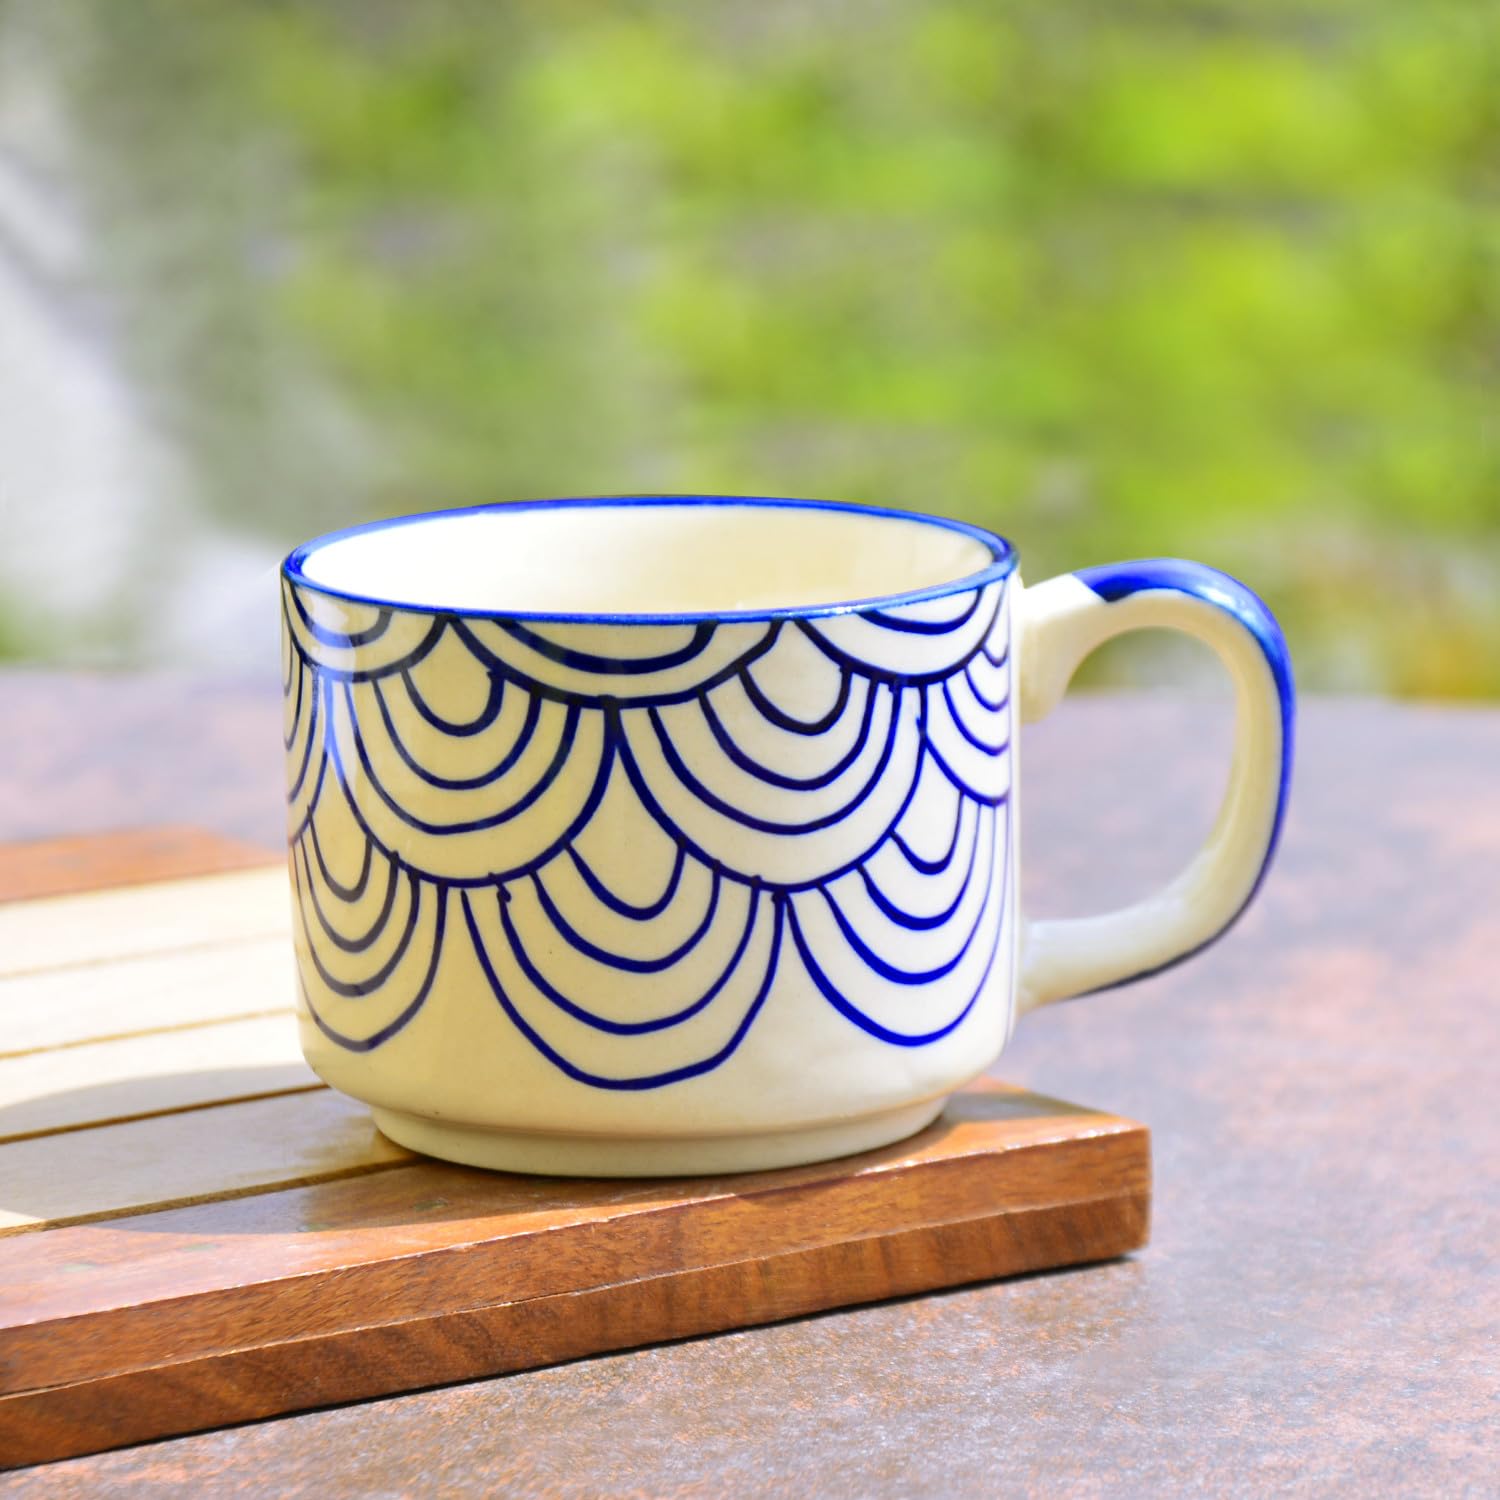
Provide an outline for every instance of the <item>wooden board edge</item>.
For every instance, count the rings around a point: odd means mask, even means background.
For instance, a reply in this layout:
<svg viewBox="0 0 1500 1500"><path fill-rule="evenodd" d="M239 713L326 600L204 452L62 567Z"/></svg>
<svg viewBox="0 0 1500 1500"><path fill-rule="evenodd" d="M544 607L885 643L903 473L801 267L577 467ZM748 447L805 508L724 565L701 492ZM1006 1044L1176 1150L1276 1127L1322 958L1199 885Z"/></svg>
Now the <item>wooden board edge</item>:
<svg viewBox="0 0 1500 1500"><path fill-rule="evenodd" d="M296 1411L526 1370L576 1358L779 1321L820 1311L1050 1269L1114 1259L1142 1247L1149 1232L1150 1192L1145 1190L841 1241L787 1254L665 1272L611 1285L255 1347L0 1398L0 1467L16 1468Z"/></svg>
<svg viewBox="0 0 1500 1500"><path fill-rule="evenodd" d="M209 1357L215 1351L190 1334L201 1325L220 1343L244 1349L253 1343L335 1336L360 1325L361 1309L384 1305L390 1322L440 1315L464 1285L493 1285L510 1265L512 1300L587 1291L614 1283L627 1246L657 1246L653 1253L665 1260L700 1214L721 1224L725 1199L643 1201L601 1218L536 1229L519 1241L509 1234L471 1237L465 1232L450 1243L366 1260L339 1255L337 1269L312 1269L294 1276L237 1277L181 1295L106 1306L0 1328L0 1396L87 1379L101 1379L158 1363L162 1321L175 1328L174 1351L181 1358ZM757 1175L728 1201L750 1203L772 1254L851 1242L881 1229L843 1234L816 1228L817 1242L808 1239L808 1226L827 1215L846 1223L852 1194L877 1192L888 1206L885 1232L901 1232L954 1218L950 1184L968 1184L987 1206L981 1217L999 1219L1040 1207L1063 1206L1150 1188L1150 1135L1142 1126L1110 1118L1115 1128L1074 1137L895 1163L871 1176L835 1172L838 1162ZM514 1271L539 1260L557 1264L566 1246L576 1262L571 1283L530 1278L517 1287ZM410 1302L408 1267L415 1255L429 1268L420 1288L430 1307L419 1312ZM272 1328L276 1310L300 1305L302 1326L261 1338L255 1331ZM325 1309L315 1291L321 1277L336 1275L343 1296ZM1051 1180L1029 1188L1025 1181L1039 1161L1051 1168ZM425 1162L392 1163L390 1170L423 1171ZM264 1236L266 1258L276 1262L276 1236ZM391 1309L392 1295L407 1295L406 1308ZM739 1252L722 1242L719 1254Z"/></svg>
<svg viewBox="0 0 1500 1500"><path fill-rule="evenodd" d="M242 870L279 864L285 856L273 849L192 826L182 825L122 829L104 833L58 837L0 844L0 903L26 900Z"/></svg>

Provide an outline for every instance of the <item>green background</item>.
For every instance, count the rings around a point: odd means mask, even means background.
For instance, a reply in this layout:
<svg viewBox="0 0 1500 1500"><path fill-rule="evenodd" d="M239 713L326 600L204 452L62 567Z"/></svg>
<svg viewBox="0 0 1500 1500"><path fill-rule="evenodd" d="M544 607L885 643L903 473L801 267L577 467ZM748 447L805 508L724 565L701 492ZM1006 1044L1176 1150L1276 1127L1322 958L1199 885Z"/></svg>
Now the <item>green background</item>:
<svg viewBox="0 0 1500 1500"><path fill-rule="evenodd" d="M817 495L917 507L993 524L1021 544L1029 577L1112 558L1176 553L1217 563L1250 580L1284 618L1305 686L1445 696L1500 693L1500 56L1495 5L1446 1L1013 0L1009 3L221 4L137 0L33 9L26 22L60 70L130 376L194 474L193 500L218 526L283 545L353 518L499 498L654 489ZM13 626L12 651L45 651Z"/></svg>

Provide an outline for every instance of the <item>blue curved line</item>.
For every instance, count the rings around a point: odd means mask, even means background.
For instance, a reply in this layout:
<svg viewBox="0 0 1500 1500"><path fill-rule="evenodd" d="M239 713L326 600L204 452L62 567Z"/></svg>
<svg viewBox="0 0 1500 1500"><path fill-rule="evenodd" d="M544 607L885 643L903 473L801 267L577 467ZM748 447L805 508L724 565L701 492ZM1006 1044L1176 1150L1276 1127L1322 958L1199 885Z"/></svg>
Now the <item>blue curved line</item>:
<svg viewBox="0 0 1500 1500"><path fill-rule="evenodd" d="M860 617L880 627L902 633L928 635L940 635L947 634L962 627L976 612L983 592L982 588L973 591L969 607L962 615L942 620L910 619L879 609L874 609L861 612Z"/></svg>
<svg viewBox="0 0 1500 1500"><path fill-rule="evenodd" d="M657 800L638 765L623 733L618 742L618 753L632 786L645 809L666 835L701 863L714 867L722 867L727 878L746 884L761 884L775 891L790 893L811 889L834 880L856 868L889 837L910 808L918 787L926 747L919 738L917 763L906 792L894 815L878 836L844 864L819 873L811 879L798 882L773 881L758 872L748 875L721 865L719 859L680 828Z"/></svg>
<svg viewBox="0 0 1500 1500"><path fill-rule="evenodd" d="M893 829L889 836L908 863L923 874L936 874L946 870L951 862L957 846L958 833L962 822L956 819L952 839L947 849L943 855L931 860L917 854L904 837Z"/></svg>
<svg viewBox="0 0 1500 1500"><path fill-rule="evenodd" d="M533 859L477 877L457 877L436 872L418 871L450 887L467 890L517 878L543 867L565 849L591 819L604 797L615 754L619 756L631 785L652 818L680 849L711 868L721 864L717 857L680 829L653 794L620 728L618 705L602 704L606 715L604 746L594 784L583 807L564 831ZM804 881L778 882L723 867L725 877L742 884L759 882L771 889L787 892L806 890L851 872L888 838L895 837L904 854L920 869L925 864L894 831L909 810L915 797L928 747L919 737L917 763L902 801L880 833L843 864ZM348 789L348 775L335 736L327 739L316 791L297 828L288 837L294 843L305 831L321 797L323 779L331 759L350 812L361 832L383 856L411 869L417 868L376 834ZM929 868L943 869L945 861Z"/></svg>
<svg viewBox="0 0 1500 1500"><path fill-rule="evenodd" d="M296 702L294 706L291 730L283 736L283 749L290 753L291 747L297 736L297 730L301 723L305 684L307 674L305 670L297 670L297 658L289 651L289 659L292 663L297 682ZM291 696L289 678L284 685L282 697L284 701Z"/></svg>
<svg viewBox="0 0 1500 1500"><path fill-rule="evenodd" d="M351 682L364 682L410 670L429 655L452 622L448 616L438 616L434 618L426 634L406 655L377 667L358 669L340 669L319 661L311 655L296 637L288 616L288 636L298 657L309 667L314 669L323 677L332 681Z"/></svg>
<svg viewBox="0 0 1500 1500"><path fill-rule="evenodd" d="M985 696L974 680L971 662L962 668L962 674L973 696L980 705L991 712L997 712L1008 706L1010 699L1010 688L1008 679L1002 696L997 700L992 700ZM1008 658L1009 653L1008 648L999 661L993 665L1002 666Z"/></svg>
<svg viewBox="0 0 1500 1500"><path fill-rule="evenodd" d="M927 1045L950 1034L967 1018L986 986L1001 948L1007 896L1002 884L994 944L972 996L956 1016L943 1026L925 1033L905 1033L892 1030L873 1020L845 997L817 964L801 932L794 909L791 914L792 936L805 967L819 990L840 1014L867 1033L891 1044L909 1047ZM1008 839L1004 868L1007 878L1009 869Z"/></svg>
<svg viewBox="0 0 1500 1500"><path fill-rule="evenodd" d="M367 1038L361 1040L348 1037L326 1023L311 1000L299 965L297 966L299 989L310 1016L321 1032L337 1045L354 1052L368 1052L400 1032L415 1016L426 1001L436 974L444 940L447 899L446 889L439 887L436 894L438 903L431 961L426 975L414 998L398 1016Z"/></svg>
<svg viewBox="0 0 1500 1500"><path fill-rule="evenodd" d="M402 669L400 673L408 696L419 715L430 725L446 735L454 737L466 737L475 735L490 727L502 709L506 684L498 674L489 673L489 690L485 706L474 719L466 721L451 721L436 713L426 702L407 669Z"/></svg>
<svg viewBox="0 0 1500 1500"><path fill-rule="evenodd" d="M904 673L891 671L851 655L829 641L806 619L798 618L795 622L799 629L824 656L842 668L874 681L894 686L924 686L950 676L983 652L989 660L984 646L1004 605L1005 594L1003 588L997 597L995 610L973 650L959 661L946 663L940 668L926 673Z"/></svg>
<svg viewBox="0 0 1500 1500"><path fill-rule="evenodd" d="M368 684L375 695L382 721L399 757L414 774L427 784L442 790L455 791L475 790L492 784L513 767L529 745L539 717L541 699L529 696L526 717L510 749L494 767L476 776L464 778L451 778L439 776L426 770L409 751L396 728L379 681Z"/></svg>
<svg viewBox="0 0 1500 1500"><path fill-rule="evenodd" d="M552 984L537 968L526 951L510 919L507 900L497 894L501 923L511 949L528 980L550 1001L572 1017L600 1031L618 1035L646 1034L667 1029L685 1022L705 1009L719 994L737 969L753 932L760 902L760 889L754 889L751 895L746 922L738 943L725 968L703 996L682 1009L667 1016L636 1022L618 1022L597 1015L572 1001Z"/></svg>
<svg viewBox="0 0 1500 1500"><path fill-rule="evenodd" d="M597 709L620 703L629 707L670 706L694 700L718 687L765 655L774 646L781 627L781 621L772 621L758 641L715 673L685 687L663 692L632 695L628 697L565 689L529 676L493 652L472 632L461 618L454 617L451 622L455 632L476 660L522 690L566 705Z"/></svg>
<svg viewBox="0 0 1500 1500"><path fill-rule="evenodd" d="M883 774L891 757L900 726L901 689L895 689L888 732L879 760L856 796L840 808L802 823L775 823L739 809L710 790L693 774L677 751L661 722L658 710L652 707L646 711L669 769L680 784L700 802L743 826L765 833L786 836L804 834L832 826L847 819L864 803Z"/></svg>
<svg viewBox="0 0 1500 1500"><path fill-rule="evenodd" d="M783 927L785 897L773 893L774 924L765 973L760 988L736 1030L724 1047L706 1059L677 1068L637 1078L619 1078L591 1073L574 1065L548 1044L527 1022L505 992L494 970L477 928L466 892L461 895L466 920L480 965L499 1004L524 1037L546 1058L573 1080L592 1086L623 1091L636 1091L657 1088L704 1074L718 1067L737 1050L764 1003L777 970Z"/></svg>
<svg viewBox="0 0 1500 1500"><path fill-rule="evenodd" d="M398 867L394 863L388 864L388 882L380 911L367 931L356 938L348 938L334 928L328 919L321 905L304 845L299 843L297 850L301 855L308 891L320 925L328 938L344 953L358 953L367 951L382 935L393 908L398 880Z"/></svg>
<svg viewBox="0 0 1500 1500"><path fill-rule="evenodd" d="M799 720L779 708L762 690L747 667L742 667L739 672L743 689L758 713L776 727L798 735L815 736L825 733L842 715L847 703L853 674L844 669L840 670L840 689L833 707L822 718L810 721Z"/></svg>
<svg viewBox="0 0 1500 1500"><path fill-rule="evenodd" d="M686 851L679 843L676 849L674 864L665 891L656 901L637 906L624 900L610 890L571 844L566 851L591 894L610 910L629 919L642 921L653 919L664 911L675 895L685 865Z"/></svg>
<svg viewBox="0 0 1500 1500"><path fill-rule="evenodd" d="M477 832L503 826L529 809L553 785L560 773L571 749L580 710L576 707L569 707L552 761L522 797L494 814L460 823L438 824L417 817L401 805L384 787L373 768L360 731L349 684L345 683L346 706L357 756L370 784L387 806L401 821L423 833L441 835ZM335 734L328 741L335 758L340 777L348 785Z"/></svg>
<svg viewBox="0 0 1500 1500"><path fill-rule="evenodd" d="M930 915L921 915L903 911L881 890L863 864L856 870L871 900L886 917L897 924L910 930L929 930L944 925L953 915L961 903L976 862L979 833L979 820L976 812L967 870L954 898L944 910ZM950 855L957 843L959 828L962 821L962 807L968 804L960 803L960 817L955 822L954 841L950 848Z"/></svg>
<svg viewBox="0 0 1500 1500"><path fill-rule="evenodd" d="M1009 590L1009 577L1001 581L999 607L984 634L980 647L980 654L993 667L998 667L1004 664L1009 656L1011 635L1007 630L1005 645L998 656L992 654L989 648L989 642L995 622L999 617L1000 611L1004 606Z"/></svg>
<svg viewBox="0 0 1500 1500"><path fill-rule="evenodd" d="M319 700L323 695L320 687L315 686L301 762L298 772L287 793L288 804L294 802L300 793L305 780L311 756L313 743L317 734L319 717Z"/></svg>
<svg viewBox="0 0 1500 1500"><path fill-rule="evenodd" d="M561 913L546 891L539 872L533 872L530 878L544 912L553 927L574 950L608 967L639 974L660 973L678 963L696 947L710 927L718 906L722 875L716 867L713 872L709 900L704 914L697 928L677 948L658 958L638 959L613 953L595 944L578 931Z"/></svg>
<svg viewBox="0 0 1500 1500"><path fill-rule="evenodd" d="M364 840L364 853L361 871L355 883L351 885L342 884L332 875L324 856L314 820L308 826L316 858L323 880L340 899L346 902L357 901L363 894L367 886L372 867L373 845L369 839Z"/></svg>
<svg viewBox="0 0 1500 1500"><path fill-rule="evenodd" d="M336 631L321 625L310 616L302 602L296 588L287 589L299 617L308 631L320 644L335 648L352 649L371 644L380 639L388 629L393 617L393 610L389 607L380 606L375 622L364 630L352 633Z"/></svg>
<svg viewBox="0 0 1500 1500"><path fill-rule="evenodd" d="M765 767L741 750L724 728L707 696L703 697L699 706L715 740L734 765L766 784L793 791L809 791L823 788L833 783L856 761L866 746L876 698L876 689L872 687L866 691L865 705L856 739L849 750L831 767L811 777L803 778L788 776Z"/></svg>
<svg viewBox="0 0 1500 1500"><path fill-rule="evenodd" d="M982 792L967 784L947 762L928 734L924 721L923 734L923 743L935 764L951 785L963 795L986 806L997 807L1008 800L1009 790L996 794Z"/></svg>
<svg viewBox="0 0 1500 1500"><path fill-rule="evenodd" d="M993 887L994 860L992 833L991 854L984 892L972 926L950 959L933 968L924 970L909 970L890 963L871 948L844 913L826 886L819 890L846 941L867 967L888 981L906 986L919 986L934 982L948 975L966 955L983 921ZM967 881L961 895L967 892Z"/></svg>
<svg viewBox="0 0 1500 1500"><path fill-rule="evenodd" d="M999 755L1009 748L1010 742L1009 736L998 743L987 742L970 730L963 720L953 700L950 688L951 679L945 679L941 685L941 689L949 714L950 720L965 740L976 749L989 755Z"/></svg>
<svg viewBox="0 0 1500 1500"><path fill-rule="evenodd" d="M354 981L340 981L328 971L314 945L306 918L306 894L294 860L292 866L293 885L297 893L303 931L307 938L306 949L320 977L330 990L344 998L363 997L382 987L399 965L410 944L420 917L420 885L414 873L409 877L412 889L405 928L397 947L376 973L365 979Z"/></svg>
<svg viewBox="0 0 1500 1500"><path fill-rule="evenodd" d="M456 877L419 870L378 837L360 810L348 788L346 772L333 741L333 755L324 754L324 770L331 757L350 813L360 830L382 855L414 873L442 884L445 888L472 889L519 878L541 868L561 853L593 817L604 797L616 750L621 748L617 724L607 715L605 737L594 783L580 811L557 838L532 860L476 877ZM289 841L294 843L308 825L321 791L322 775L320 771L319 787L299 828Z"/></svg>
<svg viewBox="0 0 1500 1500"><path fill-rule="evenodd" d="M516 621L501 621L503 631L517 642L556 664L593 674L638 676L671 669L686 664L703 653L716 631L716 624L709 620L695 625L690 642L676 650L651 657L629 658L608 657L563 646Z"/></svg>
<svg viewBox="0 0 1500 1500"><path fill-rule="evenodd" d="M321 797L329 762L328 748L325 741L324 751L320 758L317 778L306 808L296 828L288 836L288 847L299 841L310 827ZM361 822L361 829L369 836L368 831ZM294 798L288 797L289 807ZM382 853L388 852L382 846Z"/></svg>

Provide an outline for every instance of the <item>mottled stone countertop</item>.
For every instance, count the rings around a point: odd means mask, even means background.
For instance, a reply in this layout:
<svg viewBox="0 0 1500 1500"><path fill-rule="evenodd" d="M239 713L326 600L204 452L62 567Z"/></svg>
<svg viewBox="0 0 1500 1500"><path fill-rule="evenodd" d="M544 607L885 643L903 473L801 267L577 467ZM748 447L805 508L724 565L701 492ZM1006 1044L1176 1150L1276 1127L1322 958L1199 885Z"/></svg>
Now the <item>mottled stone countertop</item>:
<svg viewBox="0 0 1500 1500"><path fill-rule="evenodd" d="M1147 1250L1120 1262L980 1286L101 1454L0 1478L4 1495L548 1495L861 1496L1500 1493L1500 1275L1500 712L1325 699L1305 704L1291 816L1281 856L1261 900L1231 936L1195 962L1129 989L1044 1012L1025 1023L996 1071L1036 1089L1138 1118L1154 1131L1155 1233ZM274 844L279 831L276 686L100 676L0 672L0 839L174 821ZM1081 695L1025 737L1024 868L1032 911L1078 912L1130 898L1178 866L1209 824L1227 753L1226 703Z"/></svg>

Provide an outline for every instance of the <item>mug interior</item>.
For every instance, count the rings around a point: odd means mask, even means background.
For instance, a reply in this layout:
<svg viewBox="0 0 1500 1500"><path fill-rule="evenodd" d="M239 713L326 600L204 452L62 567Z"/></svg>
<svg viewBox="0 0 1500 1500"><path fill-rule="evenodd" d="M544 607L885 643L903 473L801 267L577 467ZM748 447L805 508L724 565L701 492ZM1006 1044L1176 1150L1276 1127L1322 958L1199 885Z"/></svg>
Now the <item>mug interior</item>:
<svg viewBox="0 0 1500 1500"><path fill-rule="evenodd" d="M343 597L400 607L556 617L714 616L836 607L886 598L938 593L1009 569L1012 554L1003 540L963 523L865 507L818 502L706 497L633 497L610 500L528 502L409 517L334 534L297 549L286 562L289 577Z"/></svg>

